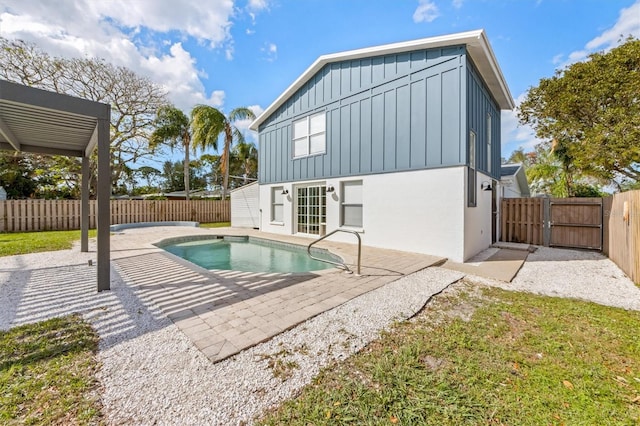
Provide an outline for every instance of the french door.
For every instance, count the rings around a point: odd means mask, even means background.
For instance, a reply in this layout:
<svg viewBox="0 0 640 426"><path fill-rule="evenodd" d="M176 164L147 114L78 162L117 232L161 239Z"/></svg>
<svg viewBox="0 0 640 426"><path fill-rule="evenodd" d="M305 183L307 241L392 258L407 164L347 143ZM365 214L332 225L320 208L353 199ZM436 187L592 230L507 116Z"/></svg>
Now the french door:
<svg viewBox="0 0 640 426"><path fill-rule="evenodd" d="M297 202L297 232L321 236L325 234L326 226L326 185L320 186L312 186L298 187L296 192Z"/></svg>

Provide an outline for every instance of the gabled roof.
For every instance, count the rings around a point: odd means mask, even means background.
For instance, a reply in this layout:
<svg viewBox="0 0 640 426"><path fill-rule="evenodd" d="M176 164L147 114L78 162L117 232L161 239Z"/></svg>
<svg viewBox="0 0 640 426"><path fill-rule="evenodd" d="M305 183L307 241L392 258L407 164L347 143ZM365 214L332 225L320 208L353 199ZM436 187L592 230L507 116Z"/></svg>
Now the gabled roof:
<svg viewBox="0 0 640 426"><path fill-rule="evenodd" d="M327 64L342 61L414 51L419 50L459 45L465 45L469 54L492 94L498 103L500 109L511 110L515 105L505 79L499 67L484 30L475 30L467 32L451 34L354 50L321 56L297 79L251 124L250 129L254 130L282 105L313 76Z"/></svg>
<svg viewBox="0 0 640 426"><path fill-rule="evenodd" d="M530 196L530 191L527 179L524 168L522 163L515 163L511 164L505 164L501 165L501 181L510 179L514 179L518 184L522 195L528 197Z"/></svg>

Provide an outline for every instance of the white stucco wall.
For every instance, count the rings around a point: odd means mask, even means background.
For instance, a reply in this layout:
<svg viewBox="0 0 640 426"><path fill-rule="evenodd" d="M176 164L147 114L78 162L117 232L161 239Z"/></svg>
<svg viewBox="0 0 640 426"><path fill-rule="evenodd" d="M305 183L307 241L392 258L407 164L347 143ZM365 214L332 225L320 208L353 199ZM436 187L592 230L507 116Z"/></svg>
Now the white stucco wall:
<svg viewBox="0 0 640 426"><path fill-rule="evenodd" d="M464 236L465 244L463 260L467 260L473 256L491 245L491 237L492 227L491 218L492 192L488 191L482 190L482 183L494 185L490 177L478 171L476 181L477 201L475 207L468 207L465 201L464 218Z"/></svg>
<svg viewBox="0 0 640 426"><path fill-rule="evenodd" d="M416 171L391 173L344 178L260 186L261 230L274 233L294 234L295 188L299 185L314 184L335 186L335 192L327 194L327 233L339 227L341 219L341 183L347 180L363 180L363 224L361 236L364 245L443 256L455 261L463 261L491 244L491 192L479 190L481 182L491 179L478 174L478 206L473 208L467 208L465 166ZM271 187L286 188L290 193L283 199L284 207L283 222L271 223ZM353 242L355 237L345 234L339 234L331 238L340 241Z"/></svg>

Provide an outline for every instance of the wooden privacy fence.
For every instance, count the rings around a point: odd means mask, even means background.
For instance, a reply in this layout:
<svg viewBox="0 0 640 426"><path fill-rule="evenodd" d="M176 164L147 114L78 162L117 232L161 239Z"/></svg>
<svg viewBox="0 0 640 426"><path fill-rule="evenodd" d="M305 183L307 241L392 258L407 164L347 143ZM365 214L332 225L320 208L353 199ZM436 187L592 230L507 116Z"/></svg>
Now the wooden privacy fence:
<svg viewBox="0 0 640 426"><path fill-rule="evenodd" d="M630 191L603 198L509 198L501 200L501 241L526 243L536 245L595 249L601 250L635 282L640 284L640 191Z"/></svg>
<svg viewBox="0 0 640 426"><path fill-rule="evenodd" d="M195 221L203 223L216 222L230 222L230 200L110 200L110 224L121 224L141 222L176 221ZM36 231L53 230L69 230L80 229L80 200L7 200L0 202L0 232ZM90 200L89 228L96 228L96 200Z"/></svg>
<svg viewBox="0 0 640 426"><path fill-rule="evenodd" d="M519 242L537 245L594 249L601 250L603 246L603 202L601 198L504 198L501 205L501 241Z"/></svg>
<svg viewBox="0 0 640 426"><path fill-rule="evenodd" d="M640 190L621 193L604 199L604 211L605 235L603 252L615 263L636 283L640 283Z"/></svg>
<svg viewBox="0 0 640 426"><path fill-rule="evenodd" d="M544 199L538 198L503 198L501 204L501 241L524 243L539 245L543 245Z"/></svg>

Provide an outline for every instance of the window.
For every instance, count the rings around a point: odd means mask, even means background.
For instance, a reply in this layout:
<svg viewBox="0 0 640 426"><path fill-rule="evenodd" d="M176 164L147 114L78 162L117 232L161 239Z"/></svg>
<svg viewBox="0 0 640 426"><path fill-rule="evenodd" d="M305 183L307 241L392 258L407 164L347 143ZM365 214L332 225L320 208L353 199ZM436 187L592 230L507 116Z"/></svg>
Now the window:
<svg viewBox="0 0 640 426"><path fill-rule="evenodd" d="M492 156L491 143L492 145L492 118L491 114L487 114L487 124L486 122L487 128L487 167L486 169L490 176L492 173L491 166L492 166L491 162Z"/></svg>
<svg viewBox="0 0 640 426"><path fill-rule="evenodd" d="M362 185L362 181L349 181L342 184L342 226L362 228L363 224L363 208Z"/></svg>
<svg viewBox="0 0 640 426"><path fill-rule="evenodd" d="M293 122L293 158L298 158L316 154L324 153L326 150L326 141L325 137L326 123L326 114L323 112L302 118Z"/></svg>
<svg viewBox="0 0 640 426"><path fill-rule="evenodd" d="M468 202L468 207L475 207L476 205L476 147L476 135L474 131L470 131L469 138L469 145L468 149L469 155L469 163L467 180Z"/></svg>
<svg viewBox="0 0 640 426"><path fill-rule="evenodd" d="M283 187L272 187L271 199L272 203L271 208L271 222L283 222L283 201L284 195L282 194L283 190Z"/></svg>

